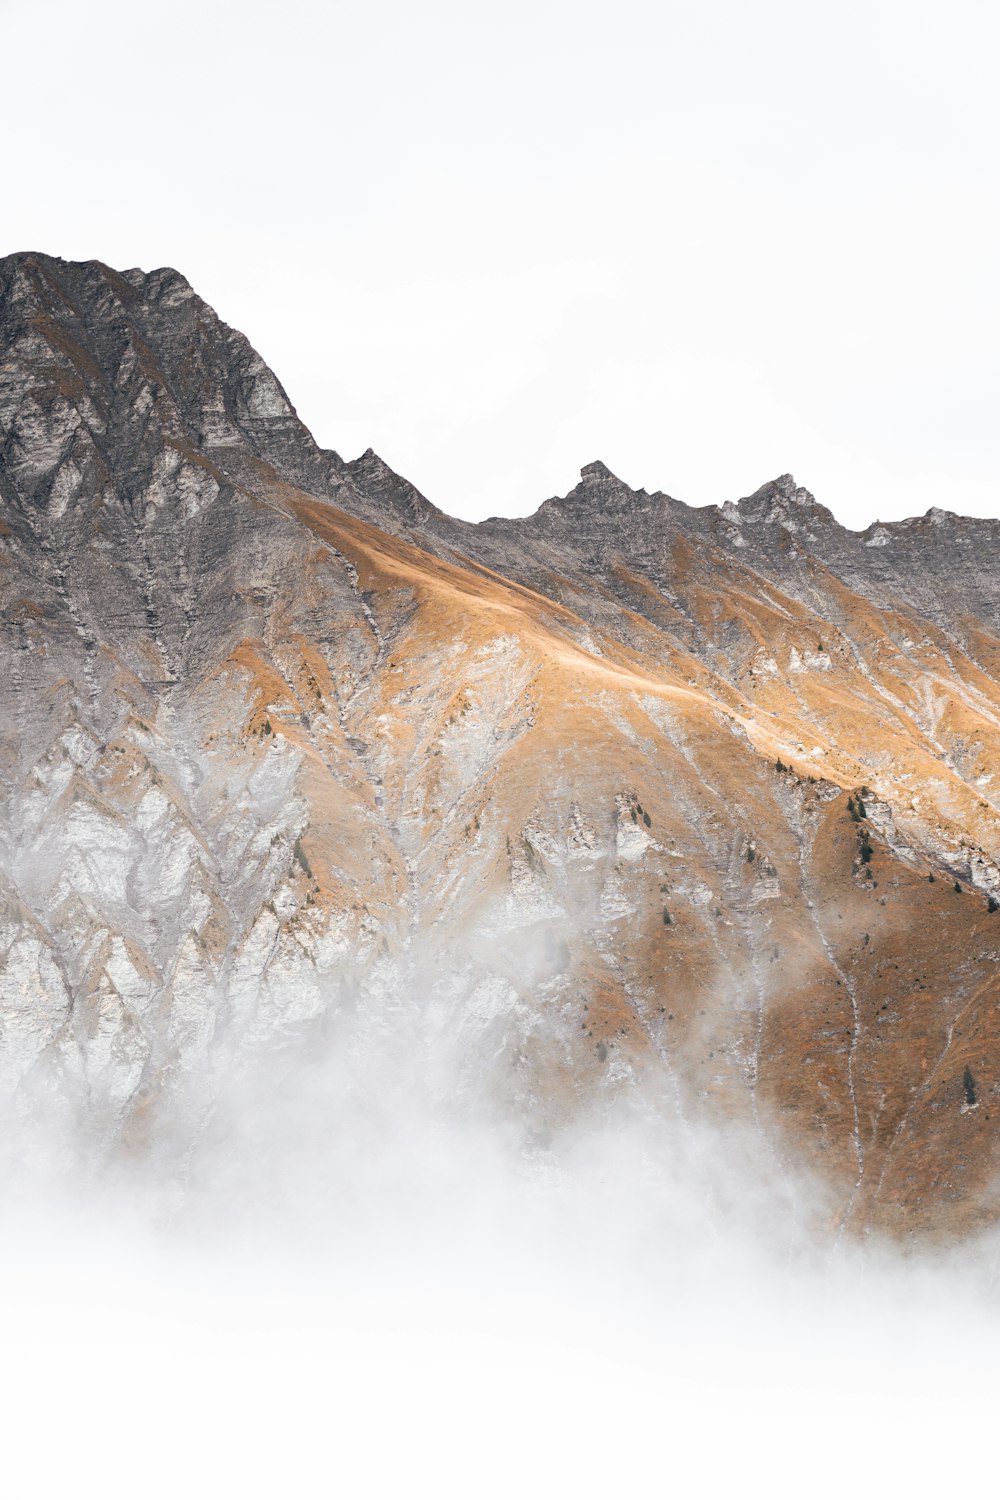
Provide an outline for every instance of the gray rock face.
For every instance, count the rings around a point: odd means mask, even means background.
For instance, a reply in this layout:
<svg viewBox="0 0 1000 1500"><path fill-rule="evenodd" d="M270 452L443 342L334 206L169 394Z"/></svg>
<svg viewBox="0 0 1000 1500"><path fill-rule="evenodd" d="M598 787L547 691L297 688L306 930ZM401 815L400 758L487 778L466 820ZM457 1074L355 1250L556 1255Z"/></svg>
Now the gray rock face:
<svg viewBox="0 0 1000 1500"><path fill-rule="evenodd" d="M669 594L679 579L673 555L680 540L699 548L709 563L715 550L727 563L780 582L783 589L826 612L831 604L828 575L882 609L911 609L968 646L966 622L996 629L1000 622L1000 520L956 516L936 509L921 517L893 523L874 522L860 534L848 530L787 474L739 501L693 509L661 493L631 490L600 462L584 466L578 486L566 496L545 501L534 515L524 520L492 520L465 531L458 523L431 516L416 523L432 541L441 538L542 589L553 568L580 583L580 604L590 595L595 580L633 609L635 593L624 593L618 563L642 573Z"/></svg>
<svg viewBox="0 0 1000 1500"><path fill-rule="evenodd" d="M48 1056L71 1098L111 1131L167 1057L177 1062L212 1035L220 1012L238 1005L242 986L254 1011L267 999L257 982L280 922L274 913L306 812L296 789L301 754L285 741L259 766L240 754L250 667L240 652L270 636L276 615L322 640L341 692L375 659L377 630L349 563L326 551L263 490L281 475L343 488L293 413L281 387L243 337L225 328L175 271L116 273L94 262L78 266L28 254L0 261L0 604L4 628L0 677L2 820L0 1021L8 1080L17 1089ZM327 760L353 762L334 697L321 712L334 715ZM257 733L266 722L266 707L253 718Z"/></svg>
<svg viewBox="0 0 1000 1500"><path fill-rule="evenodd" d="M840 1215L869 1223L913 1208L913 1151L931 1153L939 1179L960 1148L939 1133L950 1109L956 1016L983 1013L975 1078L989 1088L994 936L982 923L985 893L1000 892L1000 524L944 514L850 533L786 474L739 502L693 510L665 495L630 490L599 461L529 518L469 524L447 517L370 451L350 462L317 447L264 361L171 270L122 272L27 253L0 261L0 1087L5 1106L22 1116L82 1122L99 1152L155 1143L167 1120L201 1131L221 1085L292 1047L332 1045L359 1070L374 1038L401 1037L428 1093L480 1102L488 1093L540 1136L591 1101L630 1091L650 1108L744 1118L773 1146L785 1118L827 1175ZM895 1031L887 985L902 967L931 1010ZM973 1180L951 1195L972 1223L985 1201ZM956 880L982 893L977 905L941 901Z"/></svg>

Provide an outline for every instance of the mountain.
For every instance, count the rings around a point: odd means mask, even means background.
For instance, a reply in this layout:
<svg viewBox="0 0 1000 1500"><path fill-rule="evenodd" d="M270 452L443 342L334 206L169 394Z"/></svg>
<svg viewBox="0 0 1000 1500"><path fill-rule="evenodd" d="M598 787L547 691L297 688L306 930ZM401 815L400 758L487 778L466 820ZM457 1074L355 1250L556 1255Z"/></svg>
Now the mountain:
<svg viewBox="0 0 1000 1500"><path fill-rule="evenodd" d="M545 1151L588 1118L626 1103L688 1135L704 1126L748 1142L777 1174L811 1183L820 1221L832 1230L955 1237L996 1222L1000 1199L1000 523L941 512L852 534L787 474L735 503L698 508L627 486L599 461L527 519L465 523L446 516L370 451L352 462L318 448L263 360L170 269L146 273L23 253L0 261L0 1082L12 1115L84 1130L98 1156L149 1152L167 1128L208 1129L219 1081L327 1047L359 1060L366 1041L396 1047L430 1102L500 1119L527 1150Z"/></svg>

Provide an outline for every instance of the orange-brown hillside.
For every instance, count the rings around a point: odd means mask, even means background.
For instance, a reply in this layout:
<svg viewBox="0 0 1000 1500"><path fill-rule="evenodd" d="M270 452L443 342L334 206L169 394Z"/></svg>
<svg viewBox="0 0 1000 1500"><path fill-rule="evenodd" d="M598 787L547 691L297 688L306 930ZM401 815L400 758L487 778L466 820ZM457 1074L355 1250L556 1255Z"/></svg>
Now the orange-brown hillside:
<svg viewBox="0 0 1000 1500"><path fill-rule="evenodd" d="M100 1151L146 1150L166 1128L205 1129L209 1079L353 1035L392 1036L417 1017L423 1044L411 1065L451 1107L496 1113L524 1143L546 1141L624 1100L689 1132L702 1123L729 1132L765 1170L812 1187L818 1218L833 1230L960 1236L998 1216L1000 859L1000 576L997 525L942 515L853 535L786 476L737 504L699 511L622 485L602 464L588 465L576 489L524 521L452 522L371 454L351 463L317 450L264 362L171 271L117 273L29 256L0 261L0 605L5 623L0 732L4 858L0 875L0 1083L18 1110L60 1108L85 1121Z"/></svg>

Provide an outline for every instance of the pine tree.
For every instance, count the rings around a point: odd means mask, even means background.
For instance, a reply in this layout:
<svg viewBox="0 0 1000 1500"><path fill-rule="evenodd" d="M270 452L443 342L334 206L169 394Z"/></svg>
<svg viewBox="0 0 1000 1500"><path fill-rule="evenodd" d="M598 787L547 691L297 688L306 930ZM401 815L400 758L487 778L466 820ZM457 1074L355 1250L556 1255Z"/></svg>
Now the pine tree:
<svg viewBox="0 0 1000 1500"><path fill-rule="evenodd" d="M974 1079L970 1067L966 1064L963 1077L963 1086L965 1098L965 1102L968 1107L974 1107L977 1102Z"/></svg>

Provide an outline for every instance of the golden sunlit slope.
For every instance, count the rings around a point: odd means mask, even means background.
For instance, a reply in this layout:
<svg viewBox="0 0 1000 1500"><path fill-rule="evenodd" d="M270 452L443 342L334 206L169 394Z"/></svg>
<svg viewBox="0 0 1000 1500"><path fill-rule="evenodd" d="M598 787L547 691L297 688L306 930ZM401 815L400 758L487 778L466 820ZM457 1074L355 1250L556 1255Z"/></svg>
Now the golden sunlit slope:
<svg viewBox="0 0 1000 1500"><path fill-rule="evenodd" d="M326 506L293 499L294 513L354 568L381 635L382 670L345 704L346 723L378 788L379 814L408 871L412 928L432 935L439 966L473 987L499 975L529 1024L496 1030L507 1089L546 1131L607 1089L647 1089L681 1115L741 1118L788 1170L806 1163L826 1183L833 1222L963 1230L993 1215L992 1040L1000 917L989 910L997 820L990 801L941 755L941 730L977 737L983 767L996 752L995 686L978 666L926 640L907 657L889 644L912 625L837 591L838 627L770 587L755 594L716 566L713 589L691 588L692 614L731 642L733 621L752 643L740 670L712 671L640 616L631 622L627 642L596 634L589 652L577 643L583 621L564 606L476 567L464 569ZM303 841L319 837L326 815L318 802Z"/></svg>

